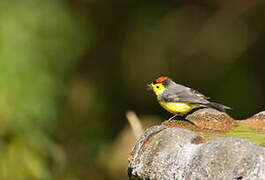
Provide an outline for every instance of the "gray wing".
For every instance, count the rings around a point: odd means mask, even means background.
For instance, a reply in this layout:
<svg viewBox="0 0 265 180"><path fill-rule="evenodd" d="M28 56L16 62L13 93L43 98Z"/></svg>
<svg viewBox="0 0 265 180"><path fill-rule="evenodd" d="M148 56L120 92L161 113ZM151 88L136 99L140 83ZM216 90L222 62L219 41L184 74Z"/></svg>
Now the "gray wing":
<svg viewBox="0 0 265 180"><path fill-rule="evenodd" d="M184 102L198 104L207 104L211 103L206 99L209 99L209 97L204 96L204 95L197 91L193 89L183 86L181 87L176 87L167 89L162 95L161 93L161 100L168 102Z"/></svg>

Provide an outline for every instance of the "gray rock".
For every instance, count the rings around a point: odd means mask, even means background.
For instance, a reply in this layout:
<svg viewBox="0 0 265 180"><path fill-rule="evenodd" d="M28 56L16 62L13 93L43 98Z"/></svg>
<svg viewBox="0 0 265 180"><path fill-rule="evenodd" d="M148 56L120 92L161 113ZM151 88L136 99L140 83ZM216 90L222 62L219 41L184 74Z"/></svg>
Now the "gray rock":
<svg viewBox="0 0 265 180"><path fill-rule="evenodd" d="M143 136L138 141L129 160L129 165L128 172L130 179L155 179L159 180L188 179L238 179L265 179L265 148L243 139L235 138L219 138L208 142L202 143L201 138L195 133L186 129L176 128L169 128L162 125L160 126L155 126L147 130Z"/></svg>

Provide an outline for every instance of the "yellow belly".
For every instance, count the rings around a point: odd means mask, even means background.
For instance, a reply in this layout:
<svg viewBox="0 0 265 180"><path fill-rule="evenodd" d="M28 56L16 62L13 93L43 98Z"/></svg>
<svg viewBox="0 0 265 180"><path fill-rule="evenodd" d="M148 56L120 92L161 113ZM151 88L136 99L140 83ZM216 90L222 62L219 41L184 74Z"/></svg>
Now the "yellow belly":
<svg viewBox="0 0 265 180"><path fill-rule="evenodd" d="M160 105L169 112L173 114L177 114L181 115L181 116L186 114L192 110L193 109L199 107L199 105L195 104L184 103L178 102L171 103L167 103L159 101Z"/></svg>

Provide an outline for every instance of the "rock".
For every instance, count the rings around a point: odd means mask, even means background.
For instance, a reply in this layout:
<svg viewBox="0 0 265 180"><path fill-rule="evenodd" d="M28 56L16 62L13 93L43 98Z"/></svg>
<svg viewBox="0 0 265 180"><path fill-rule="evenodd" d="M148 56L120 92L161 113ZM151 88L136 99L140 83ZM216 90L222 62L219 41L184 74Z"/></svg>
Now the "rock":
<svg viewBox="0 0 265 180"><path fill-rule="evenodd" d="M227 132L234 128L236 125L236 123L233 118L232 118L227 114L225 112L221 112L214 109L208 108L203 108L205 109L201 109L187 116L186 119L190 121L196 125L198 127L202 129L206 129L211 130L217 132L223 132L221 133Z"/></svg>
<svg viewBox="0 0 265 180"><path fill-rule="evenodd" d="M144 179L170 179L176 175L174 175L177 170L177 160L185 159L189 157L189 154L193 154L194 149L198 145L190 143L198 136L194 133L185 129L173 128L168 128L162 127L162 129L158 126L150 128L146 132L146 136L144 135L138 142L134 150L130 159L129 168L129 176L136 176L140 177ZM188 151L181 156L179 156L182 159L178 159L178 155L181 151L185 145ZM188 144L193 147L188 147Z"/></svg>
<svg viewBox="0 0 265 180"><path fill-rule="evenodd" d="M265 133L265 111L261 111L263 112L258 113L251 117L245 120L238 120L238 122L239 124L250 128L251 129L261 133Z"/></svg>
<svg viewBox="0 0 265 180"><path fill-rule="evenodd" d="M237 124L237 122L232 118L230 116L223 112L218 111L214 109L209 108L205 108L196 111L186 117L187 122L183 121L166 121L164 124L170 127L175 127L184 128L197 132L210 132L223 133L228 132L234 128Z"/></svg>
<svg viewBox="0 0 265 180"><path fill-rule="evenodd" d="M131 179L155 179L159 180L178 179L259 179L265 179L265 147L247 140L233 137L223 138L207 138L206 134L231 135L235 134L236 130L241 130L243 125L252 129L259 130L264 130L264 121L265 113L259 113L248 119L240 121L234 120L225 113L217 111L213 109L201 109L185 117L187 120L171 121L167 121L158 126L154 126L146 130L143 136L137 142L129 158L128 174ZM263 136L260 136L262 142ZM265 143L265 135L264 140Z"/></svg>
<svg viewBox="0 0 265 180"><path fill-rule="evenodd" d="M128 173L130 178L153 179L163 180L170 179L265 179L265 148L243 139L235 138L220 138L204 143L195 143L200 137L195 133L186 129L176 128L170 128L163 126L156 126L147 130L144 136L139 139L129 159L129 164Z"/></svg>

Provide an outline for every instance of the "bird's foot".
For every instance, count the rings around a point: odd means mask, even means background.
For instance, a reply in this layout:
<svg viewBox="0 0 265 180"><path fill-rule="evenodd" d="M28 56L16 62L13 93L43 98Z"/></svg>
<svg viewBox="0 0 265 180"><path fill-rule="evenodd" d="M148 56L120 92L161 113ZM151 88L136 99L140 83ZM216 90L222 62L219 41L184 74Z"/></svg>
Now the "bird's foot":
<svg viewBox="0 0 265 180"><path fill-rule="evenodd" d="M177 114L176 114L170 118L162 123L163 124L173 123L174 122L180 120L184 120L186 119L181 116Z"/></svg>
<svg viewBox="0 0 265 180"><path fill-rule="evenodd" d="M175 114L175 115L168 119L167 121L176 120L183 120L184 118L178 114Z"/></svg>

